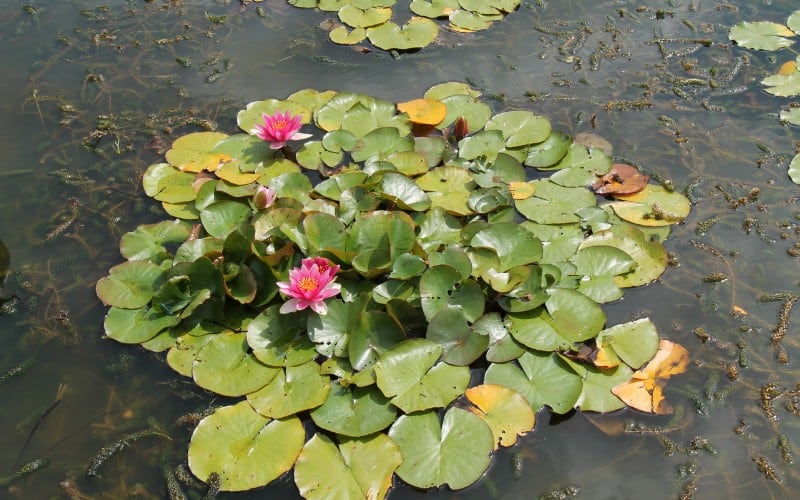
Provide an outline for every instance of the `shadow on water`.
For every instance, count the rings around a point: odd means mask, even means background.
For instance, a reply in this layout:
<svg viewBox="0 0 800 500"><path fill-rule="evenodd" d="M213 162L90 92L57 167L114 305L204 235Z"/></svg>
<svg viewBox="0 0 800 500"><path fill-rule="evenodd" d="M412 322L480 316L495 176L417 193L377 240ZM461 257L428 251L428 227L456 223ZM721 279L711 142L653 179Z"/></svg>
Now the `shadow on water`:
<svg viewBox="0 0 800 500"><path fill-rule="evenodd" d="M495 110L525 108L544 115L566 133L594 132L614 145L614 158L637 165L686 194L695 203L690 219L674 229L666 245L673 264L658 282L629 292L623 301L606 306L609 324L649 316L664 336L688 347L694 365L668 388L674 416L647 416L630 410L604 416L573 413L561 419L540 411L536 429L512 449L499 452L487 477L466 491L418 491L398 485L390 498L568 498L793 498L800 486L796 455L800 442L800 394L796 364L800 353L795 306L800 289L800 190L786 176L788 160L795 154L797 129L780 125L776 113L790 101L764 94L757 82L790 56L742 50L728 43L727 28L741 20L784 20L797 4L789 1L528 2L488 31L465 35L445 33L437 44L415 53L392 54L333 46L318 25L330 14L294 8L278 0L257 4L234 1L133 0L38 2L12 0L0 14L4 78L0 81L3 163L0 167L0 237L0 273L5 277L0 318L0 419L6 431L0 435L0 496L11 498L81 498L164 497L176 466L179 477L192 427L207 408L222 404L170 370L161 356L101 339L104 308L94 296L94 283L119 261L118 238L138 224L162 219L161 209L143 196L139 176L180 135L194 130L236 130L235 113L249 101L284 96L304 87L360 92L396 102L417 97L433 84L453 80L466 81L482 90ZM290 476L263 490L221 498L297 498Z"/></svg>

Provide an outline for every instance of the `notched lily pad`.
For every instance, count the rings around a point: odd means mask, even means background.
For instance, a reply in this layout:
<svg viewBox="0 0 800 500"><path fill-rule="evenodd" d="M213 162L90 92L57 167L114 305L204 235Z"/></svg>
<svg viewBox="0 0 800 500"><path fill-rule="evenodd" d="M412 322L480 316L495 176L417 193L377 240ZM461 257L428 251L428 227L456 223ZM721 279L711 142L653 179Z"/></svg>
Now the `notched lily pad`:
<svg viewBox="0 0 800 500"><path fill-rule="evenodd" d="M212 473L219 475L221 491L242 491L264 486L292 468L303 447L305 440L305 432L299 418L294 417L278 420L269 419L257 413L245 400L234 405L220 408L200 422L192 434L188 455L189 466L195 476L208 481Z"/></svg>
<svg viewBox="0 0 800 500"><path fill-rule="evenodd" d="M793 42L785 37L795 36L794 32L785 26L774 22L762 21L750 22L744 21L730 28L729 34L729 38L741 46L747 48L761 50L775 50L790 46Z"/></svg>
<svg viewBox="0 0 800 500"><path fill-rule="evenodd" d="M450 407L441 423L436 412L422 412L403 415L397 420L389 431L389 436L398 444L404 460L397 470L398 476L406 482L418 488L437 487L446 484L453 489L462 489L477 481L487 469L491 460L491 452L494 448L494 439L491 429L481 418L468 411L455 407Z"/></svg>
<svg viewBox="0 0 800 500"><path fill-rule="evenodd" d="M681 193L666 190L663 186L649 185L644 189L634 195L614 195L620 200L609 204L620 218L633 223L645 226L667 226L681 222L688 216L691 208L691 202Z"/></svg>
<svg viewBox="0 0 800 500"><path fill-rule="evenodd" d="M419 17L412 17L405 25L401 26L391 22L386 22L378 26L367 28L367 35L370 41L376 46L382 49L387 50L393 49L400 50L418 49L426 46L435 40L438 34L438 25L430 19Z"/></svg>

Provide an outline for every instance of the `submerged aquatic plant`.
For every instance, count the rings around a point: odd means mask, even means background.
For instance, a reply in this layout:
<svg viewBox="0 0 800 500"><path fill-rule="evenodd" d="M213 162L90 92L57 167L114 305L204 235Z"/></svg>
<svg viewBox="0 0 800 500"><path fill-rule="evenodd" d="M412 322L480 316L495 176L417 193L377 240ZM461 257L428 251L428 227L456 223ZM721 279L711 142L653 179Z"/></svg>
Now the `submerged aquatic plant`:
<svg viewBox="0 0 800 500"><path fill-rule="evenodd" d="M282 149L288 140L302 140L311 137L311 134L301 133L299 131L302 125L302 117L299 115L292 116L288 111L284 113L278 112L272 115L262 114L263 124L256 124L251 132L262 140L269 142L271 149Z"/></svg>
<svg viewBox="0 0 800 500"><path fill-rule="evenodd" d="M327 259L321 258L309 258L303 260L300 267L289 271L289 281L276 283L280 291L291 298L281 306L280 313L296 312L308 308L319 314L327 314L327 307L324 301L340 293L340 285L334 282L339 266L331 266Z"/></svg>
<svg viewBox="0 0 800 500"><path fill-rule="evenodd" d="M321 492L345 498L384 498L395 475L415 487L465 488L484 475L498 446L509 446L534 427L536 412L546 406L559 415L574 410L608 412L627 406L618 393L646 412L668 413L661 389L668 378L655 368L653 376L636 375L657 353L661 340L655 325L647 318L607 327L602 304L622 298L625 288L648 284L666 271L667 255L662 243L671 225L684 220L690 209L687 197L629 173L612 173L613 160L600 149L574 142L543 117L522 109L493 114L476 89L450 81L430 88L423 99L395 104L360 94L302 89L285 100L268 99L251 103L236 116L243 133L197 132L176 139L163 162L149 166L143 177L144 189L175 219L141 226L121 238L123 261L97 283L97 294L110 308L103 325L108 338L167 353L167 364L206 390L241 400L205 416L194 431L187 456L191 471L202 481L217 473L221 490L236 491L262 487L292 469L300 494L312 498ZM296 138L301 120L314 125L322 139L304 141L295 153L273 148L273 143ZM483 382L470 387L473 372L483 370ZM283 137L266 131L266 126L281 128ZM266 117L285 120L278 125L266 123ZM546 179L535 171L554 171Z"/></svg>

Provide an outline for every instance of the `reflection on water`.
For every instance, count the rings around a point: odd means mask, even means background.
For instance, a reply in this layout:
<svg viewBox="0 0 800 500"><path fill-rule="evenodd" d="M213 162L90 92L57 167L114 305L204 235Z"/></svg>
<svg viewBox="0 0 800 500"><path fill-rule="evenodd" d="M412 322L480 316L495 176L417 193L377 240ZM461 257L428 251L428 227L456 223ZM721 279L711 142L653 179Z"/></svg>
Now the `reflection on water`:
<svg viewBox="0 0 800 500"><path fill-rule="evenodd" d="M93 283L118 261L118 237L142 222L162 219L160 208L145 200L137 178L175 136L203 128L235 129L235 111L250 101L286 95L304 87L362 92L396 102L415 97L437 82L460 79L481 88L496 110L526 108L550 117L555 127L572 134L594 131L614 144L614 157L638 165L685 192L696 202L692 215L666 242L675 262L659 282L627 293L623 301L606 306L609 325L648 315L664 336L689 347L694 363L689 373L672 382L667 395L679 412L673 417L649 417L631 411L590 419L578 413L555 421L541 411L536 430L513 449L500 452L486 479L464 492L420 492L399 486L390 497L527 498L532 496L604 498L745 498L793 498L800 483L795 463L800 439L800 396L797 392L798 333L794 308L800 280L796 251L800 235L800 191L786 176L787 161L794 154L797 129L778 124L777 111L789 101L763 94L757 82L791 55L748 52L729 45L726 27L743 20L783 20L797 5L789 1L730 2L529 2L485 33L443 35L440 43L413 54L392 54L333 46L318 25L328 14L293 8L278 0L266 2L263 16L235 1L137 1L12 2L0 14L3 66L0 144L7 160L0 166L0 234L12 257L0 314L0 402L2 496L12 498L83 497L167 496L166 469L182 464L194 417L216 402L170 370L160 357L101 339L104 309L94 297ZM289 478L264 490L230 498L298 497ZM121 447L103 464L98 477L86 478L86 467L104 446ZM153 435L126 444L118 440L153 427L170 431L172 441ZM40 458L50 465L16 478L14 472ZM689 78L715 80L715 87L681 83ZM215 24L204 13L227 18Z"/></svg>

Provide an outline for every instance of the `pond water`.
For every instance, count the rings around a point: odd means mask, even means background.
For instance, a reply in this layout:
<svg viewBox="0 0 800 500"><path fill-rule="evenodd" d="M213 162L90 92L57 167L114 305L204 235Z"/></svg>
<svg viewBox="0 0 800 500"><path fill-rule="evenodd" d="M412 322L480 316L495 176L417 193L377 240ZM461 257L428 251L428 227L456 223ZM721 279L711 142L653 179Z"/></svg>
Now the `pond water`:
<svg viewBox="0 0 800 500"><path fill-rule="evenodd" d="M301 88L361 92L394 102L415 98L437 82L464 81L482 90L494 110L527 109L545 116L567 134L594 133L614 145L613 157L641 167L694 201L690 219L674 228L666 244L674 263L657 282L628 292L623 300L604 307L610 324L649 316L663 336L688 348L693 362L688 373L671 381L666 395L677 412L671 416L650 416L630 410L607 415L539 413L536 428L511 449L499 451L486 477L465 491L420 491L397 484L389 498L660 498L797 498L800 485L797 457L800 447L800 344L795 303L800 293L800 188L789 180L786 169L800 139L797 128L780 124L777 113L792 101L765 94L758 82L796 54L747 51L728 42L728 27L746 19L782 22L797 6L795 1L616 0L528 1L489 30L469 34L443 33L434 44L418 52L397 54L332 45L320 24L332 14L293 7L282 1L121 0L56 2L7 0L0 15L0 60L6 70L0 82L0 145L6 156L0 168L0 239L10 254L0 322L0 374L8 375L0 387L0 449L1 498L82 498L169 497L164 471L183 464L194 413L219 403L168 368L161 356L101 338L105 307L95 298L94 283L119 261L119 236L144 222L162 220L161 208L142 193L140 177L176 136L209 128L234 132L236 111L255 99L282 98ZM171 440L154 434L134 441L109 457L98 477L86 477L87 466L103 447L154 425L169 430ZM260 491L219 496L225 498L299 498L290 476ZM11 477L20 467L42 458L48 463L23 477Z"/></svg>

